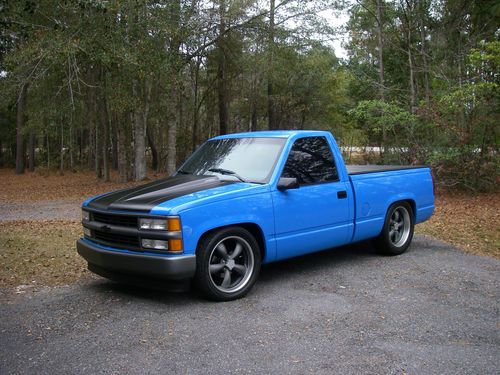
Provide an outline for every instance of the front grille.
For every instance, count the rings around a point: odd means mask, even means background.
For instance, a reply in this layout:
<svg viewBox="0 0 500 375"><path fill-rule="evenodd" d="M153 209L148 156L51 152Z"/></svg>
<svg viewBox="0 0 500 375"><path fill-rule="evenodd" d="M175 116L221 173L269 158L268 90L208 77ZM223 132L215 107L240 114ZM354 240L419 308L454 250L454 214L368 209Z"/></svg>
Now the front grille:
<svg viewBox="0 0 500 375"><path fill-rule="evenodd" d="M138 223L139 217L133 215L121 215L113 213L90 211L90 220L88 223L84 221L82 225L91 231L85 235L86 238L97 243L111 248L124 249L137 252L143 252L166 253L163 250L147 249L142 248L141 240L142 236L168 240L171 235L162 231L141 231L138 227Z"/></svg>
<svg viewBox="0 0 500 375"><path fill-rule="evenodd" d="M92 214L93 220L101 223L114 225L119 226L132 227L137 228L138 223L137 221L137 217L120 215L106 214L94 212Z"/></svg>
<svg viewBox="0 0 500 375"><path fill-rule="evenodd" d="M105 242L112 246L122 246L126 248L140 248L139 238L136 236L132 236L120 234L105 232L97 230L93 230L93 236L96 240Z"/></svg>

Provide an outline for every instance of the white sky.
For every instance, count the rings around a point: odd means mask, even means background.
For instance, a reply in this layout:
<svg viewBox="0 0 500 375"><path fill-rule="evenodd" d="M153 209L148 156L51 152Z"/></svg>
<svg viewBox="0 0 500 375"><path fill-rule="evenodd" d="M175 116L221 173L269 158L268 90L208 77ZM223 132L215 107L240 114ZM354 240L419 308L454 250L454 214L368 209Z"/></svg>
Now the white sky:
<svg viewBox="0 0 500 375"><path fill-rule="evenodd" d="M347 51L342 47L342 43L348 42L347 41L348 36L346 32L341 30L342 27L345 27L349 18L347 11L342 11L342 12L330 10L324 10L318 14L328 22L331 27L335 27L338 31L335 39L330 40L330 45L334 48L336 56L343 59L347 59Z"/></svg>

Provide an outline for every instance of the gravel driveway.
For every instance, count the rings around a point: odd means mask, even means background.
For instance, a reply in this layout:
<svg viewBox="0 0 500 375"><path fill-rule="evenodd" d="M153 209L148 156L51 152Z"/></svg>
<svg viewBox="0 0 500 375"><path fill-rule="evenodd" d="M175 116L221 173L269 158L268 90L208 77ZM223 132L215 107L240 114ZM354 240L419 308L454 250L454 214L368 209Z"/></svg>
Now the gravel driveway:
<svg viewBox="0 0 500 375"><path fill-rule="evenodd" d="M213 303L204 301L192 294L168 294L115 285L102 279L22 295L0 304L0 374L222 374L227 373L288 374L495 374L500 367L499 310L498 311L500 262L490 258L467 255L439 242L417 236L408 253L398 257L383 257L375 255L367 243L304 257L264 267L255 289L247 298L230 303Z"/></svg>
<svg viewBox="0 0 500 375"><path fill-rule="evenodd" d="M81 217L81 206L83 199L79 200L53 200L29 202L0 202L0 221L21 220L49 220L53 219L58 220L79 220Z"/></svg>

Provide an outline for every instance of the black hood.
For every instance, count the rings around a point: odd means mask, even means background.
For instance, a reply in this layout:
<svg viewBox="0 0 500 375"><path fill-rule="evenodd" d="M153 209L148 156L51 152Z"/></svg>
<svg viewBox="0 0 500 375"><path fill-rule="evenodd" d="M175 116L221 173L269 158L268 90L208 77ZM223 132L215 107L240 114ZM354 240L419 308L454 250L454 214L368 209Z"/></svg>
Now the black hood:
<svg viewBox="0 0 500 375"><path fill-rule="evenodd" d="M158 180L147 184L132 188L120 190L97 198L91 201L88 205L89 208L93 208L101 210L113 210L128 211L149 212L152 208L161 203L184 195L225 185L235 183L231 181L221 181L215 176L176 175L176 176Z"/></svg>

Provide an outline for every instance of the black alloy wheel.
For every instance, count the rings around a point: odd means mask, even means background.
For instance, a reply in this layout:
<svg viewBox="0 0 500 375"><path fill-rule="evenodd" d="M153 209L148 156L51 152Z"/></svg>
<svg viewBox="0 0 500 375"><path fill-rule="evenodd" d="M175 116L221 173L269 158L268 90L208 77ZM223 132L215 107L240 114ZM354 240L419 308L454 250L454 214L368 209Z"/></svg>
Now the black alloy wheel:
<svg viewBox="0 0 500 375"><path fill-rule="evenodd" d="M197 268L195 282L199 290L210 299L218 301L228 301L243 297L250 291L256 281L260 270L261 258L259 246L252 234L242 227L229 227L220 229L210 233L201 240L197 252Z"/></svg>
<svg viewBox="0 0 500 375"><path fill-rule="evenodd" d="M389 207L382 232L375 240L375 247L382 253L388 255L398 255L404 253L410 245L413 237L414 229L414 214L411 206L406 202L397 202Z"/></svg>

